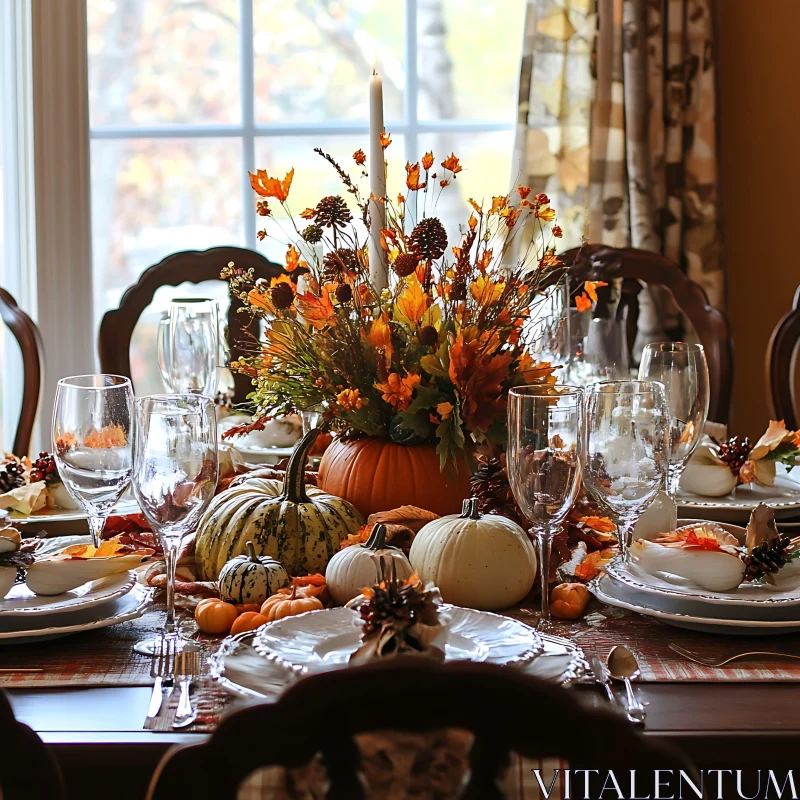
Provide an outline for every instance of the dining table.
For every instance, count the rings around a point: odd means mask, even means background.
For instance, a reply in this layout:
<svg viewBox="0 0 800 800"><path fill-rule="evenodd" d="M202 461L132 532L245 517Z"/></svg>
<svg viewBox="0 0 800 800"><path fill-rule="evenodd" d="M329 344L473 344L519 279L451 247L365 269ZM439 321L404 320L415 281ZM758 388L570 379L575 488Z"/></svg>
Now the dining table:
<svg viewBox="0 0 800 800"><path fill-rule="evenodd" d="M181 614L183 634L192 636L203 648L203 672L195 698L199 711L197 723L185 731L173 730L167 722L147 731L143 726L151 696L150 659L133 651L133 643L155 632L163 619L163 608L158 601L142 617L112 627L43 642L5 646L0 651L0 666L6 669L42 669L38 672L7 672L0 674L0 685L8 694L17 718L34 729L54 753L60 765L70 797L107 798L110 785L116 798L142 798L158 762L172 746L199 743L211 734L222 715L246 702L229 694L208 675L207 656L214 652L222 639L199 634L189 613ZM800 656L800 634L771 637L711 635L669 626L654 619L592 601L582 620L559 622L558 633L580 647L585 655L605 658L613 645L625 644L637 657L642 672L634 687L647 712L643 735L677 745L701 769L790 769L796 765L800 733L800 661L772 660L735 662L719 670L696 664L675 653L668 645L675 644L701 656L723 658L743 651L768 648ZM606 704L605 692L587 674L569 688L588 704ZM532 625L538 624L537 602L532 597L504 613Z"/></svg>

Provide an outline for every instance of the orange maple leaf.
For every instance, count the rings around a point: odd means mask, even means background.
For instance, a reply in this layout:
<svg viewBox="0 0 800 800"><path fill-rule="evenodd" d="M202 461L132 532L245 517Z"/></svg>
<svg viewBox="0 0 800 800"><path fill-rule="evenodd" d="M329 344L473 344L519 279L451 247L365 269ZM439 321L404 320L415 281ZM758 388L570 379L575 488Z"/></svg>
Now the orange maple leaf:
<svg viewBox="0 0 800 800"><path fill-rule="evenodd" d="M455 175L463 169L459 162L459 158L454 155L452 152L451 155L441 162L441 165L444 169L449 170Z"/></svg>
<svg viewBox="0 0 800 800"><path fill-rule="evenodd" d="M256 289L253 289L248 292L248 302L254 307L263 309L270 313L274 313L275 310L269 297Z"/></svg>
<svg viewBox="0 0 800 800"><path fill-rule="evenodd" d="M272 197L277 199L282 203L287 200L294 173L293 167L286 175L283 182L276 178L270 178L266 170L259 170L254 174L248 172L253 190L261 197Z"/></svg>
<svg viewBox="0 0 800 800"><path fill-rule="evenodd" d="M602 533L614 533L616 530L616 526L608 517L592 516L578 518L578 521L583 523L594 531Z"/></svg>
<svg viewBox="0 0 800 800"><path fill-rule="evenodd" d="M360 166L365 164L366 160L366 156L363 150L359 149L353 153L353 158L356 164Z"/></svg>
<svg viewBox="0 0 800 800"><path fill-rule="evenodd" d="M481 217L483 213L482 209L473 198L469 198L468 201L471 206L477 214L478 213Z"/></svg>
<svg viewBox="0 0 800 800"><path fill-rule="evenodd" d="M422 161L422 166L427 172L433 166L434 159L433 153L429 151L423 156Z"/></svg>
<svg viewBox="0 0 800 800"><path fill-rule="evenodd" d="M297 269L297 268L307 266L300 258L300 253L293 245L289 245L287 250L286 259L286 271L290 273Z"/></svg>
<svg viewBox="0 0 800 800"><path fill-rule="evenodd" d="M588 554L575 569L575 576L586 582L596 577L602 572L606 564L612 560L616 554L616 548L608 547Z"/></svg>
<svg viewBox="0 0 800 800"><path fill-rule="evenodd" d="M494 196L492 199L492 205L488 213L491 214L499 214L503 209L507 207L508 203L508 196Z"/></svg>
<svg viewBox="0 0 800 800"><path fill-rule="evenodd" d="M315 209L311 208L307 208L300 212L300 217L306 219L314 219L316 215Z"/></svg>
<svg viewBox="0 0 800 800"><path fill-rule="evenodd" d="M315 329L320 330L327 326L328 321L334 313L334 309L330 296L335 289L335 284L326 284L322 289L319 296L311 293L297 295L297 306L299 312L308 324L312 325Z"/></svg>
<svg viewBox="0 0 800 800"><path fill-rule="evenodd" d="M471 213L468 223L470 230L474 230L477 225L477 219ZM457 248L453 248L454 250Z"/></svg>
<svg viewBox="0 0 800 800"><path fill-rule="evenodd" d="M551 384L557 382L554 374L555 368L548 361L536 363L527 351L521 357L517 366L517 373L521 375L525 384L536 384L540 383Z"/></svg>
<svg viewBox="0 0 800 800"><path fill-rule="evenodd" d="M524 200L527 198L531 191L531 187L527 186L520 185L517 187L517 191L521 199Z"/></svg>
<svg viewBox="0 0 800 800"><path fill-rule="evenodd" d="M407 173L406 184L410 191L417 191L426 187L427 183L426 181L420 182L420 166L418 162L413 165L407 162L405 169Z"/></svg>
<svg viewBox="0 0 800 800"><path fill-rule="evenodd" d="M563 234L563 232L560 226L556 225L552 227L552 233L555 238L562 238Z"/></svg>
<svg viewBox="0 0 800 800"><path fill-rule="evenodd" d="M414 327L419 324L425 312L431 304L434 299L424 291L418 279L409 277L402 291L396 302L397 309L410 323Z"/></svg>
<svg viewBox="0 0 800 800"><path fill-rule="evenodd" d="M419 374L415 373L409 373L405 377L401 377L399 373L393 372L388 375L386 382L373 384L381 393L382 399L390 405L397 411L404 410L410 405L413 393L415 389L419 384L421 379Z"/></svg>
<svg viewBox="0 0 800 800"><path fill-rule="evenodd" d="M377 349L383 349L391 346L391 329L386 314L381 314L378 318L373 321L367 335L367 339L370 345Z"/></svg>
<svg viewBox="0 0 800 800"><path fill-rule="evenodd" d="M537 208L535 211L535 216L541 219L546 222L551 222L555 219L556 213L554 209L550 207L544 207L542 208Z"/></svg>
<svg viewBox="0 0 800 800"><path fill-rule="evenodd" d="M577 312L583 312L592 308L592 302L585 293L580 295L575 298Z"/></svg>
<svg viewBox="0 0 800 800"><path fill-rule="evenodd" d="M380 133L380 141L381 147L385 150L392 142L390 134L384 131Z"/></svg>
<svg viewBox="0 0 800 800"><path fill-rule="evenodd" d="M598 300L597 291L596 293L597 288L608 286L608 283L603 281L584 281L584 288L589 297L595 302L599 301Z"/></svg>

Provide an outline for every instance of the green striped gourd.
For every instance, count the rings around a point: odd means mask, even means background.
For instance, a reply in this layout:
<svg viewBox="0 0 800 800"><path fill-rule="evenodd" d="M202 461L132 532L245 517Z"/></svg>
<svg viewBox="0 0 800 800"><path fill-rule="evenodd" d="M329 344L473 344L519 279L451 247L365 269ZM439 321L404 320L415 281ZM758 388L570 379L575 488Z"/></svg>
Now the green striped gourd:
<svg viewBox="0 0 800 800"><path fill-rule="evenodd" d="M220 572L218 586L221 599L237 604L261 604L269 597L289 583L288 574L280 562L268 556L256 556L253 541L246 542L247 554L236 557L227 562Z"/></svg>
<svg viewBox="0 0 800 800"><path fill-rule="evenodd" d="M198 526L195 551L196 566L201 580L217 580L223 566L233 558L244 553L247 541L253 541L255 554L269 556L281 562L290 575L324 572L330 558L339 551L341 542L350 534L356 533L363 523L363 518L353 505L318 488L304 485L304 471L307 454L321 429L312 429L298 443L290 459L283 482L264 478L248 478L222 492L213 499Z"/></svg>

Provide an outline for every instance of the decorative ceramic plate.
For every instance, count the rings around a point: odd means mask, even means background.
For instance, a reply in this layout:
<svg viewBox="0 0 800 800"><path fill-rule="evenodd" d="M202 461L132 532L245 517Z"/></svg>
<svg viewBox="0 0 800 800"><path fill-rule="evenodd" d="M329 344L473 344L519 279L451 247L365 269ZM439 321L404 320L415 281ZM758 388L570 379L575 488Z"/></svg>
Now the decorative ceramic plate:
<svg viewBox="0 0 800 800"><path fill-rule="evenodd" d="M632 589L616 581L608 575L604 574L592 580L587 586L594 596L603 603L653 617L674 626L710 633L719 633L741 635L764 635L800 632L800 619L775 620L730 618L720 612L720 617L702 612L711 607L695 604L688 609L687 613L656 608L650 596Z"/></svg>
<svg viewBox="0 0 800 800"><path fill-rule="evenodd" d="M361 624L359 615L348 607L308 612L276 621L262 627L255 638L254 646L262 655L273 658L301 674L347 664L351 655L360 646ZM494 614L443 604L440 610L450 618L432 644L445 650L445 660L463 660L500 664L522 664L530 662L543 650L542 640L534 629L516 620Z"/></svg>
<svg viewBox="0 0 800 800"><path fill-rule="evenodd" d="M19 622L20 629L0 632L0 644L29 643L107 627L138 618L146 611L152 599L152 591L137 584L127 595L109 604L67 614L62 614L54 619L64 624L42 627L39 619L24 619Z"/></svg>
<svg viewBox="0 0 800 800"><path fill-rule="evenodd" d="M62 594L47 596L36 595L24 584L16 584L5 598L0 601L0 620L16 617L44 616L67 612L80 611L115 600L130 592L136 583L134 572L126 571L89 582Z"/></svg>
<svg viewBox="0 0 800 800"><path fill-rule="evenodd" d="M775 578L780 579L775 586L745 583L735 590L727 592L715 592L699 586L686 579L670 574L650 574L633 562L625 563L620 555L606 566L606 573L616 581L638 591L654 595L663 600L690 600L699 604L707 604L731 607L761 607L762 611L775 607L800 606L800 564L796 561L788 563ZM800 620L800 608L796 613Z"/></svg>
<svg viewBox="0 0 800 800"><path fill-rule="evenodd" d="M259 633L250 631L226 639L215 654L209 660L210 673L226 690L238 696L263 700L277 700L286 687L298 680L298 674L278 661L264 656L253 645L253 639ZM581 649L570 641L543 632L540 637L544 649L533 661L521 667L527 674L564 685L574 682L588 674L588 665Z"/></svg>
<svg viewBox="0 0 800 800"><path fill-rule="evenodd" d="M774 487L765 487L754 484L740 485L729 494L721 497L712 497L699 495L679 490L677 500L681 512L690 512L694 515L729 521L747 521L751 512L762 502L774 509L777 518L789 516L800 513L800 483L796 477L800 472L798 467L792 476L786 473L785 468L779 464Z"/></svg>
<svg viewBox="0 0 800 800"><path fill-rule="evenodd" d="M70 522L86 520L86 513L81 509L72 509L52 508L42 510L29 515L25 515L15 511L10 514L10 521L17 525L33 525L38 522L45 523ZM138 504L133 499L122 499L113 507L112 515L122 515L140 512Z"/></svg>

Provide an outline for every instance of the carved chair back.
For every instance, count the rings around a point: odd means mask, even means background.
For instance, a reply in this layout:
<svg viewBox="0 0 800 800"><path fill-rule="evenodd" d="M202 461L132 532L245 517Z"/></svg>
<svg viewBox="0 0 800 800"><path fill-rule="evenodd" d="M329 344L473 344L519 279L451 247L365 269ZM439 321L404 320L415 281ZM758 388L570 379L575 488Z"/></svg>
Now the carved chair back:
<svg viewBox="0 0 800 800"><path fill-rule="evenodd" d="M230 261L242 268L252 268L256 278L269 279L283 273L283 268L256 252L239 247L227 246L213 248L203 251L186 251L173 254L145 270L136 283L126 290L117 309L110 310L104 315L99 331L99 351L101 368L103 372L131 377L130 346L134 328L142 313L152 301L157 290L163 286L177 286L185 282L198 283L220 279L220 272ZM233 361L242 354L241 343L258 336L257 323L246 314L238 313L242 303L232 297L227 317L227 339ZM235 374L235 400L241 403L252 389L250 380L246 375Z"/></svg>
<svg viewBox="0 0 800 800"><path fill-rule="evenodd" d="M800 401L795 392L796 371L800 354L800 285L795 294L792 308L778 323L772 333L767 350L766 365L768 396L772 418L777 420L784 419L789 430L796 430L800 425Z"/></svg>
<svg viewBox="0 0 800 800"><path fill-rule="evenodd" d="M21 352L23 364L23 381L21 410L13 445L13 454L20 456L28 455L35 420L40 400L43 363L43 347L41 335L37 325L17 304L14 298L6 290L0 289L0 316L17 341Z"/></svg>

